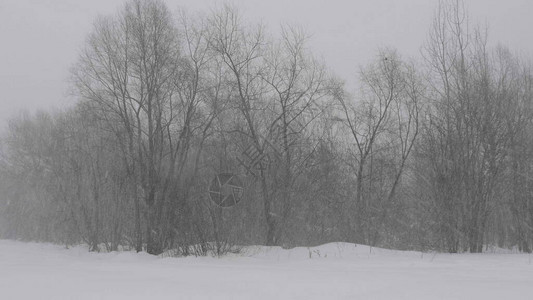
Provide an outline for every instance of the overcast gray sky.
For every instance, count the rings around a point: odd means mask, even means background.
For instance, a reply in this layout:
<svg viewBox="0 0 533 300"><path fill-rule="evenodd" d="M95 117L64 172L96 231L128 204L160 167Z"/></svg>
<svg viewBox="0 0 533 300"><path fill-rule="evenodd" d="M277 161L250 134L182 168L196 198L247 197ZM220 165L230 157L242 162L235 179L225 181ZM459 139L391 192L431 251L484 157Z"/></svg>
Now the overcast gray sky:
<svg viewBox="0 0 533 300"><path fill-rule="evenodd" d="M0 129L5 127L6 119L22 110L53 109L71 105L73 101L67 94L69 68L75 62L78 52L91 29L93 21L98 14L113 14L122 4L124 0L0 0ZM404 57L418 56L420 47L425 39L437 0L278 0L233 0L248 20L260 20L273 30L278 30L280 21L304 26L313 36L310 45L316 55L322 56L330 68L347 81L355 79L359 66L369 61L379 47L387 46L396 47ZM533 28L533 0L464 0L474 22L489 23L491 43L500 42L526 55L533 53L533 40L531 32ZM171 10L183 7L193 11L210 9L219 0L165 0Z"/></svg>

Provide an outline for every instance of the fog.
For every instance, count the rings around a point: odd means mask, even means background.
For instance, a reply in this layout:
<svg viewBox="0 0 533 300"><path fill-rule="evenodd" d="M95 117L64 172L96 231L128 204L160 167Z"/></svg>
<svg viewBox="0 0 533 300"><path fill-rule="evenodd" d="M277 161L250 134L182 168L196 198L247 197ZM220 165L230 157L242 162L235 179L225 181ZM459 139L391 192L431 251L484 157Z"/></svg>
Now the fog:
<svg viewBox="0 0 533 300"><path fill-rule="evenodd" d="M74 299L167 298L296 299L331 298L475 299L532 298L533 204L533 43L531 37L533 2L465 0L361 1L180 1L174 0L0 1L0 294L12 298Z"/></svg>

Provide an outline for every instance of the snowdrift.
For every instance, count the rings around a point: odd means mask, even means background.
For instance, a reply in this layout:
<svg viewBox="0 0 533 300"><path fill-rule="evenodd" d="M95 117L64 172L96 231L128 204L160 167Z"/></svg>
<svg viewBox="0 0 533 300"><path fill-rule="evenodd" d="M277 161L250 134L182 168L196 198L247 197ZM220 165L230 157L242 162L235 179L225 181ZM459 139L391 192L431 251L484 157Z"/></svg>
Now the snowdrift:
<svg viewBox="0 0 533 300"><path fill-rule="evenodd" d="M258 246L245 247L241 253L228 255L222 258L208 257L189 257L179 258L151 256L145 253L123 252L91 253L83 246L68 249L56 245L18 242L0 240L0 299L276 299L525 299L533 299L533 268L530 255L517 253L455 254L444 254L397 251L344 243L333 243L310 248L302 247L292 249Z"/></svg>

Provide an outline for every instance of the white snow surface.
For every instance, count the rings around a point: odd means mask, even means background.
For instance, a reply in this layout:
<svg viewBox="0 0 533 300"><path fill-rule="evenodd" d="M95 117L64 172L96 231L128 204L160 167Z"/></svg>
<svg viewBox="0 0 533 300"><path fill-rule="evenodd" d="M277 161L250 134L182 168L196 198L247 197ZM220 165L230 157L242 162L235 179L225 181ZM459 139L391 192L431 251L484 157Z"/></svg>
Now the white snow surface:
<svg viewBox="0 0 533 300"><path fill-rule="evenodd" d="M333 243L311 248L296 248L288 250L277 247L254 246L245 248L243 253L229 255L221 258L207 257L165 258L134 252L89 253L83 245L68 249L56 245L0 240L0 299L251 299L514 299L533 299L533 266L531 255L502 251L480 254L441 254L385 250L366 246L343 243Z"/></svg>

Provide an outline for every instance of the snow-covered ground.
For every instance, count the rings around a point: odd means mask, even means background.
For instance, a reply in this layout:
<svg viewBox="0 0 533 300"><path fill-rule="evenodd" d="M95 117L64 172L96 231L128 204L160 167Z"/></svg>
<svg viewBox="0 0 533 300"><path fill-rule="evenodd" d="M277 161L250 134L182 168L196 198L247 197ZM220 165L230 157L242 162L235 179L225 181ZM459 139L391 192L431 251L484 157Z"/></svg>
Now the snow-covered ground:
<svg viewBox="0 0 533 300"><path fill-rule="evenodd" d="M241 254L220 258L205 257L163 258L129 252L115 253L88 253L85 247L66 249L60 246L0 240L0 299L250 299L514 299L533 299L533 265L531 255L512 253L460 254L456 255L393 251L341 243L323 245L318 247L284 250L279 248L251 247Z"/></svg>

